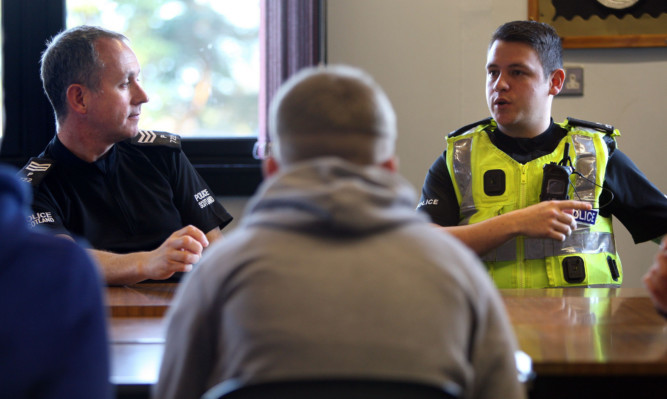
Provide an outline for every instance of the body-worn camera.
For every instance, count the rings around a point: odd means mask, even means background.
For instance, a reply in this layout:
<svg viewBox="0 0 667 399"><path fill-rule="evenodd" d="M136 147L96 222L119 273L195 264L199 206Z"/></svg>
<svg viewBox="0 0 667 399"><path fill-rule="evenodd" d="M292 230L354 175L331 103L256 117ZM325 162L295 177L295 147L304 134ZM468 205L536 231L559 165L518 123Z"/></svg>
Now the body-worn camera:
<svg viewBox="0 0 667 399"><path fill-rule="evenodd" d="M553 163L545 164L543 168L543 175L542 188L540 196L540 201L559 200L564 200L569 199L568 192L570 181L569 179L574 170L571 166L567 166L568 161L571 165L571 162L568 153L569 147L569 143L565 143L565 147L564 156L560 163Z"/></svg>
<svg viewBox="0 0 667 399"><path fill-rule="evenodd" d="M554 163L544 164L542 188L540 196L540 201L559 200L564 200L569 199L568 193L569 183L570 185L569 178L572 173L572 168Z"/></svg>

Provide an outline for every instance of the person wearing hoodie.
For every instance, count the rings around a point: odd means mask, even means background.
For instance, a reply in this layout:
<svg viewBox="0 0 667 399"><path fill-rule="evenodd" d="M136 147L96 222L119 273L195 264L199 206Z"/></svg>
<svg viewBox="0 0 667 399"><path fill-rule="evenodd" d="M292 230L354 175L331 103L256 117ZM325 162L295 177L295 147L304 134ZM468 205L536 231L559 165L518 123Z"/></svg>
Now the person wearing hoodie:
<svg viewBox="0 0 667 399"><path fill-rule="evenodd" d="M29 186L17 179L15 170L7 166L0 165L0 252L3 256L0 272L0 376L0 396L4 398L26 398L111 399L113 391L109 378L110 369L105 311L102 294L102 280L91 258L75 242L29 228L28 219L31 193Z"/></svg>
<svg viewBox="0 0 667 399"><path fill-rule="evenodd" d="M158 381L153 390L154 398L200 398L208 389L232 379L245 384L278 379L343 377L417 381L443 387L464 398L525 398L523 386L518 382L515 358L517 344L497 290L477 257L459 241L433 227L426 216L414 211L416 192L398 173L394 153L397 130L395 114L383 90L363 71L346 66L306 68L284 83L271 104L269 122L272 153L262 161L266 179L248 205L239 226L224 241L216 242L179 288L169 312L165 348Z"/></svg>

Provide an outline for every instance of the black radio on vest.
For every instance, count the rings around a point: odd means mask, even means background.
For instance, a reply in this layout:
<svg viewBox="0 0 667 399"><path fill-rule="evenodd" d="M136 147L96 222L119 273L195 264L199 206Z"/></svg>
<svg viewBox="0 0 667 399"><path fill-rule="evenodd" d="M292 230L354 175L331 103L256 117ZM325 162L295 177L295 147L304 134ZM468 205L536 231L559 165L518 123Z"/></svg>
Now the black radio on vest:
<svg viewBox="0 0 667 399"><path fill-rule="evenodd" d="M540 196L540 201L559 200L565 200L569 198L568 193L568 188L570 183L569 179L574 170L571 165L571 161L569 155L569 143L565 143L564 155L562 160L557 164L553 162L548 164L545 164L543 170L543 177L542 188Z"/></svg>

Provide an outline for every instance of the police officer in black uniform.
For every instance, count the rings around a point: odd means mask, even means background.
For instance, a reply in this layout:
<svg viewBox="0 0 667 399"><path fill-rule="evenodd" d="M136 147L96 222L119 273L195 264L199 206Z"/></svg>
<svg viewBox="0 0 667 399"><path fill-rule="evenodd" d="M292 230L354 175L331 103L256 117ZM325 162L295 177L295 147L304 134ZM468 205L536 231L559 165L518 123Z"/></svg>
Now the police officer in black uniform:
<svg viewBox="0 0 667 399"><path fill-rule="evenodd" d="M148 279L166 279L178 272L188 271L200 258L205 247L222 236L221 229L233 219L215 199L213 194L180 149L180 136L162 132L140 131L138 125L142 104L149 100L139 83L140 66L124 35L96 27L81 26L67 30L54 37L43 54L41 75L46 93L54 109L57 123L57 134L39 157L31 159L21 172L23 179L30 182L34 188L33 213L28 221L35 226L45 226L69 237L84 237L94 249L90 250L99 263L108 284L129 284Z"/></svg>

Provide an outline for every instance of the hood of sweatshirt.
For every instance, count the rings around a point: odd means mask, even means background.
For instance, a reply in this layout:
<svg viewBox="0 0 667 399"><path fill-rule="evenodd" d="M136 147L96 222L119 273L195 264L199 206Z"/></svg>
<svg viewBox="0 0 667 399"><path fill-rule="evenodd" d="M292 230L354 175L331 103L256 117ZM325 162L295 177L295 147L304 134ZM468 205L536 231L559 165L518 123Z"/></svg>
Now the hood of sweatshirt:
<svg viewBox="0 0 667 399"><path fill-rule="evenodd" d="M415 191L407 181L396 173L387 170L378 166L360 166L335 158L320 158L315 160L298 163L287 168L282 169L263 183L254 197L247 206L242 224L246 226L260 226L301 231L316 234L364 235L410 223L429 221L427 217L415 210L416 200Z"/></svg>

